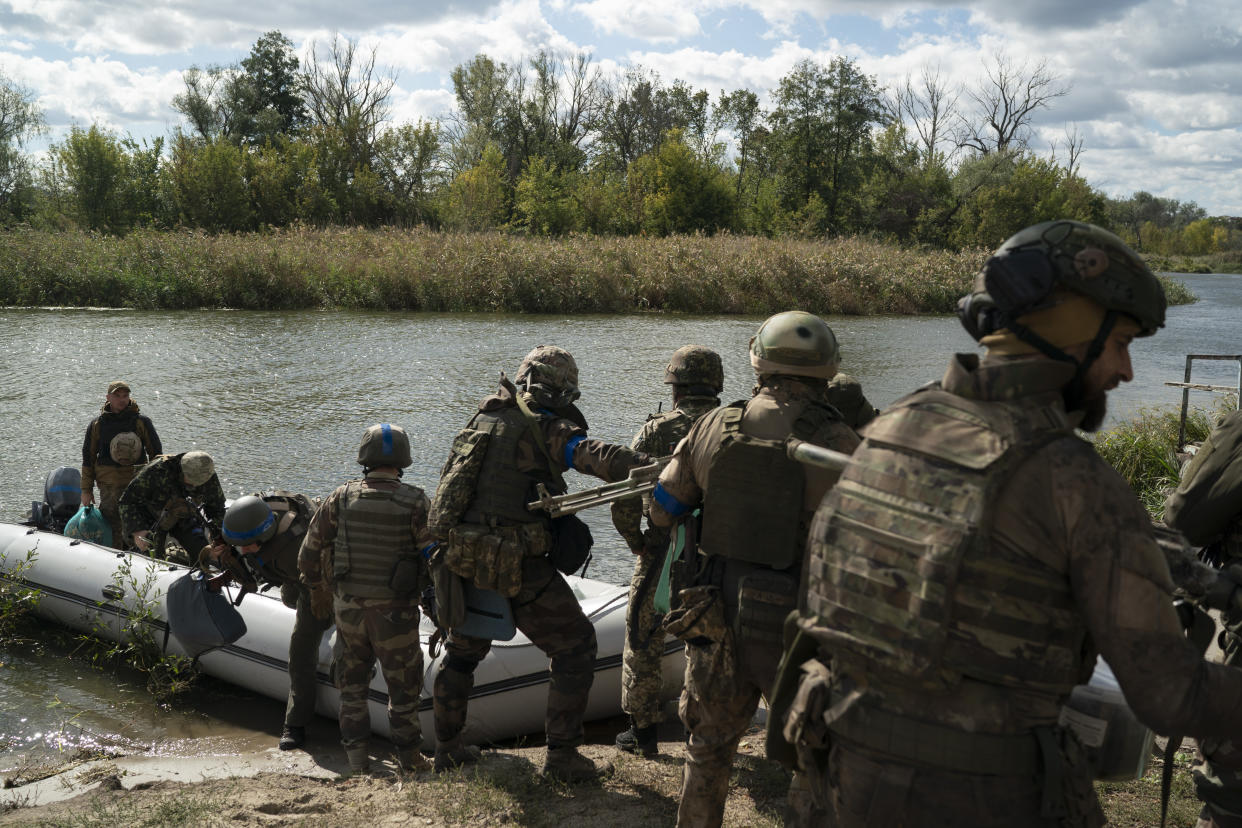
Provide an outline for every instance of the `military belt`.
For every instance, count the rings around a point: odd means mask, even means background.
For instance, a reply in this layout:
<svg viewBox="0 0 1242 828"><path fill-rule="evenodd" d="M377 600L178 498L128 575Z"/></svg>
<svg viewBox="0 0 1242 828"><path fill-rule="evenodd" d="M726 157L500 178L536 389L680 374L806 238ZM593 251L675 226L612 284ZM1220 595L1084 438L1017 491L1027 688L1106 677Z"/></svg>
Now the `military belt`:
<svg viewBox="0 0 1242 828"><path fill-rule="evenodd" d="M863 704L855 704L848 712L830 725L831 734L842 740L907 762L959 773L995 776L1033 776L1040 772L1042 766L1040 744L1034 732L1012 735L972 733L895 714Z"/></svg>

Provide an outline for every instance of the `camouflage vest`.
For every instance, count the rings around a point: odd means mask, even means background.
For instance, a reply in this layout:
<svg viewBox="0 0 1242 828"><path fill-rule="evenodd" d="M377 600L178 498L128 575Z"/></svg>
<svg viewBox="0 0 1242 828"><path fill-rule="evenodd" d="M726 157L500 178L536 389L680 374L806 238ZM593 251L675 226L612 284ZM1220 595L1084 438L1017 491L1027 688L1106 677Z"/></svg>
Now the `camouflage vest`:
<svg viewBox="0 0 1242 828"><path fill-rule="evenodd" d="M755 438L744 433L742 423L747 401L730 404L720 414L721 442L710 462L708 486L703 500L703 522L699 544L702 553L764 565L777 569L786 569L799 560L805 544L810 516L803 509L806 476L802 465L788 457L784 442ZM793 435L809 441L827 423L841 418L830 406L809 403L794 425Z"/></svg>
<svg viewBox="0 0 1242 828"><path fill-rule="evenodd" d="M464 514L464 522L473 524L514 523L531 523L545 520L540 513L529 511L525 505L535 499L535 484L543 481L554 494L564 493L564 487L555 480L549 471L531 475L517 468L517 452L520 439L531 427L518 407L507 407L494 412L481 412L475 418L474 429L489 432L488 446L478 473L474 496Z"/></svg>
<svg viewBox="0 0 1242 828"><path fill-rule="evenodd" d="M394 567L400 559L417 557L415 538L411 530L411 515L421 501L421 490L403 483L394 492L365 488L362 481L352 481L347 484L341 504L333 557L333 577L338 589L347 594L360 597L392 597L396 594L389 586Z"/></svg>
<svg viewBox="0 0 1242 828"><path fill-rule="evenodd" d="M972 401L938 389L926 389L903 399L873 422L850 464L816 513L809 550L807 602L803 624L833 655L842 671L879 688L892 686L945 692L966 676L985 682L1068 693L1083 677L1082 630L1067 579L1036 560L992 554L990 535L994 499L1020 463L1054 439L1072 437L1055 411L1025 409L1014 403Z"/></svg>

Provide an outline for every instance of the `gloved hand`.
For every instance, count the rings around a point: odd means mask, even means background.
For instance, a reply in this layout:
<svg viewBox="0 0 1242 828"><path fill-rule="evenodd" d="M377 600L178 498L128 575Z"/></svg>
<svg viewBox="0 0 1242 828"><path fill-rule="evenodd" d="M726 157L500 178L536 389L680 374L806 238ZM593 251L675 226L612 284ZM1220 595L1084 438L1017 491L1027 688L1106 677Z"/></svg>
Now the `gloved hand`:
<svg viewBox="0 0 1242 828"><path fill-rule="evenodd" d="M232 574L227 571L223 571L207 579L206 584L207 588L212 592L219 592L223 587L228 585L232 580Z"/></svg>
<svg viewBox="0 0 1242 828"><path fill-rule="evenodd" d="M328 620L332 618L333 614L333 596L331 591L324 585L318 585L311 588L311 607L312 611L317 618L321 620Z"/></svg>

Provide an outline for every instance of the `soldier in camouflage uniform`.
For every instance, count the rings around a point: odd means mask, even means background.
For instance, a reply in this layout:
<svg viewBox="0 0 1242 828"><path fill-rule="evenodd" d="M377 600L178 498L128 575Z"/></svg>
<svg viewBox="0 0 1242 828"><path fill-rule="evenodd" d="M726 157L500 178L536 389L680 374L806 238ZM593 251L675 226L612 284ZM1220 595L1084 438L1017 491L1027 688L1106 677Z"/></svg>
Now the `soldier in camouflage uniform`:
<svg viewBox="0 0 1242 828"><path fill-rule="evenodd" d="M987 355L957 354L939 385L925 387L894 404L867 427L864 441L815 516L808 553L808 581L798 624L800 635L784 662L800 685L787 714L775 711L783 743L792 745L837 826L1103 826L1085 747L1061 719L1070 690L1090 677L1098 653L1107 660L1138 720L1160 733L1242 735L1242 672L1205 663L1184 635L1171 602L1173 583L1145 511L1126 484L1073 429L1097 429L1105 415L1106 392L1133 377L1128 348L1133 337L1153 334L1164 322L1165 296L1149 268L1114 234L1080 222L1054 221L1028 228L1007 241L985 264L972 293L959 306L963 324L987 349Z"/></svg>
<svg viewBox="0 0 1242 828"><path fill-rule="evenodd" d="M1210 559L1223 569L1242 565L1242 411L1234 411L1224 416L1183 472L1181 483L1166 501L1164 517L1168 525L1182 532L1193 545L1206 547ZM1194 775L1198 796L1204 803L1197 828L1242 828L1242 753L1229 742L1216 738L1200 740ZM1224 630L1221 636L1222 663L1233 666L1242 665L1242 608L1235 605L1220 615Z"/></svg>
<svg viewBox="0 0 1242 828"><path fill-rule="evenodd" d="M654 580L663 566L664 554L668 554L669 534L665 528L650 526L644 533L641 523L649 498L625 498L612 505L612 521L636 558L629 594L622 669L622 709L629 715L630 727L615 738L620 749L650 757L658 752L657 727L662 718L662 660L665 634L654 608ZM630 444L632 448L655 457L668 456L699 418L721 404L718 395L723 389L723 368L719 354L705 347L690 345L677 349L666 368L664 382L673 388L673 409L665 413L651 415Z"/></svg>
<svg viewBox="0 0 1242 828"><path fill-rule="evenodd" d="M181 454L158 456L131 481L119 499L119 509L126 539L131 539L137 551L162 558L167 535L173 536L189 555L190 562L196 559L208 542L204 529L191 513L191 509L185 501L187 497L201 505L208 519L218 526L225 513L225 497L210 456L200 450Z"/></svg>
<svg viewBox="0 0 1242 828"><path fill-rule="evenodd" d="M652 494L651 524L667 529L702 505L702 527L698 534L702 564L692 589L682 591L683 606L671 612L666 624L687 641L687 675L679 706L680 718L690 733L677 825L682 826L717 826L721 824L731 768L739 740L749 727L762 695L769 698L776 672L784 619L795 605L807 528L816 505L836 480L836 472L802 466L786 456L785 441L790 437L849 454L859 439L827 401L827 382L836 373L837 347L831 328L813 314L793 310L767 319L751 341L751 361L758 377L753 398L705 413L681 441ZM673 626L694 618L690 631Z"/></svg>
<svg viewBox="0 0 1242 828"><path fill-rule="evenodd" d="M464 509L464 525L478 527L500 547L519 556L520 585L511 599L515 625L550 658L550 682L547 706L545 776L565 782L587 781L598 774L593 762L576 751L583 740L583 716L593 680L597 646L595 632L568 583L547 557L553 541L547 516L525 508L536 496L537 483L563 493L562 472L572 469L610 482L626 478L631 468L650 463L648 455L587 437L587 421L573 403L579 397L577 365L567 350L545 345L534 348L523 361L513 384L502 376L500 389L482 401L470 426L490 435L474 495ZM478 760L478 750L461 743L475 668L490 650L491 641L451 631L434 685L437 771ZM442 539L450 547L464 542L464 529Z"/></svg>
<svg viewBox="0 0 1242 828"><path fill-rule="evenodd" d="M315 714L317 687L316 676L322 637L331 625L331 619L319 619L312 610L310 592L300 581L298 554L317 504L304 495L279 492L264 496L252 495L239 498L228 507L222 525L222 539L236 551L219 550L210 556L225 570L224 579L212 579L213 587L218 590L225 580L235 580L247 591L278 586L282 602L296 612L289 645L288 668L290 687L283 729L278 744L281 751L301 748L305 742L305 727Z"/></svg>
<svg viewBox="0 0 1242 828"><path fill-rule="evenodd" d="M837 372L828 383L827 396L828 402L841 413L844 422L857 432L877 417L877 411L865 396L857 379L847 373Z"/></svg>
<svg viewBox="0 0 1242 828"><path fill-rule="evenodd" d="M121 380L109 384L101 413L88 424L82 448L81 487L81 504L85 506L95 503L93 488L97 485L99 489L99 509L109 523L116 548L125 549L126 545L118 502L121 495L141 465L162 453L162 445L150 418L139 413L139 405L131 398L129 385Z"/></svg>
<svg viewBox="0 0 1242 828"><path fill-rule="evenodd" d="M398 425L374 424L364 432L356 460L364 468L364 478L337 487L315 513L297 559L303 583L311 593L312 609L323 620L333 616L343 648L338 676L342 741L352 774L366 773L370 767L367 746L370 734L369 687L376 659L387 683L390 736L399 766L410 772L429 766L419 751L422 738L418 710L423 681L423 656L419 636L419 600L423 586L429 583L423 551L432 541L425 525L430 501L419 487L400 482L402 470L412 463L408 436Z"/></svg>

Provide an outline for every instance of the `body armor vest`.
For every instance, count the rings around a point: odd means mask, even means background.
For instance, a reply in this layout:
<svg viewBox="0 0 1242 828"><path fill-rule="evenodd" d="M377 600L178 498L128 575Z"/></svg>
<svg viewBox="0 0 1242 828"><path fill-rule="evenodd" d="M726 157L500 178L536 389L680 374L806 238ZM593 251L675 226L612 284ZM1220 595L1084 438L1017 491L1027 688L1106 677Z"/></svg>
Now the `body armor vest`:
<svg viewBox="0 0 1242 828"><path fill-rule="evenodd" d="M126 410L118 413L100 414L91 425L91 440L89 454L96 464L109 465L122 465L111 456L110 447L113 439L123 433L135 433L143 446L142 454L134 465L154 459L152 455L152 446L149 430L137 411Z"/></svg>
<svg viewBox="0 0 1242 828"><path fill-rule="evenodd" d="M811 534L805 626L838 660L843 671L882 688L887 683L936 691L948 690L965 675L985 682L1067 694L1083 677L1083 627L1075 612L1070 586L1063 575L1019 554L999 554L989 543L994 499L1018 466L1040 448L1059 438L1073 439L1062 414L1043 409L1032 411L1014 403L972 401L938 389L924 389L897 403L869 426L865 441L816 514Z"/></svg>
<svg viewBox="0 0 1242 828"><path fill-rule="evenodd" d="M554 479L550 471L532 475L517 468L517 452L520 439L528 430L539 427L528 422L519 408L509 407L493 412L481 412L475 418L474 429L490 433L487 450L478 473L475 495L466 510L464 517L465 523L488 524L499 522L508 524L540 522L546 520L541 514L527 509L525 505L535 499L535 485L542 481L554 495L565 492L564 484ZM537 460L542 460L542 454L537 452ZM543 435L533 435L541 440Z"/></svg>
<svg viewBox="0 0 1242 828"><path fill-rule="evenodd" d="M803 510L806 473L800 463L788 457L784 442L746 436L741 426L747 402L734 402L720 414L721 443L710 462L708 487L704 494L702 534L699 543L701 552L786 570L800 559L805 543L810 516ZM829 406L808 403L807 408L794 424L793 436L810 441L825 423L840 418Z"/></svg>
<svg viewBox="0 0 1242 828"><path fill-rule="evenodd" d="M263 543L258 551L256 562L263 582L281 585L299 583L299 572L297 562L300 548L315 509L309 498L299 494L272 494L262 498L271 510L276 521L276 532L267 542Z"/></svg>
<svg viewBox="0 0 1242 828"><path fill-rule="evenodd" d="M414 558L417 554L415 538L411 530L411 515L421 502L421 490L403 483L394 491L366 488L361 481L352 481L347 484L340 508L339 523L334 546L333 569L335 583L340 591L357 597L392 597L396 595L389 585L395 564L403 558Z"/></svg>

